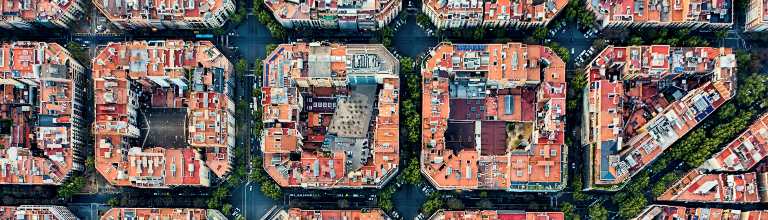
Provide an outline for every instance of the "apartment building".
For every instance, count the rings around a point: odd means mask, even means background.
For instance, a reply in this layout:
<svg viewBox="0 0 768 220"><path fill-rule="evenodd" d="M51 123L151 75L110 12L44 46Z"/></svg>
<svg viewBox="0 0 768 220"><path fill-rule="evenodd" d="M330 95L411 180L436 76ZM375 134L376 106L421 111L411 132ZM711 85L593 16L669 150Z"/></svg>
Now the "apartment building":
<svg viewBox="0 0 768 220"><path fill-rule="evenodd" d="M261 219L270 220L300 220L323 219L341 219L364 220L390 220L391 218L386 215L381 209L348 210L304 210L296 208L290 208L292 209L274 211L266 215Z"/></svg>
<svg viewBox="0 0 768 220"><path fill-rule="evenodd" d="M693 170L677 182L657 199L662 200L687 201L709 203L757 203L766 201L765 194L767 173L762 169L751 169L761 164L767 164L761 162L768 154L768 114L762 116L738 137L731 142L721 151L717 153L698 168Z"/></svg>
<svg viewBox="0 0 768 220"><path fill-rule="evenodd" d="M428 220L565 220L564 213L560 212L530 212L515 210L479 210L457 211L437 210Z"/></svg>
<svg viewBox="0 0 768 220"><path fill-rule="evenodd" d="M301 29L301 28L354 30L368 31L381 29L395 18L402 9L402 0L361 0L357 1L339 0L315 1L275 0L267 0L263 2L272 12L275 18L286 28Z"/></svg>
<svg viewBox="0 0 768 220"><path fill-rule="evenodd" d="M102 48L93 61L95 120L93 125L96 169L112 185L145 188L165 188L175 186L210 186L210 171L218 177L225 177L231 168L234 144L235 121L234 116L235 106L232 100L233 86L230 77L234 67L227 59L211 42L205 41L194 42L177 40L159 41L138 41L111 43Z"/></svg>
<svg viewBox="0 0 768 220"><path fill-rule="evenodd" d="M123 220L146 219L176 219L199 220L227 220L227 217L217 210L213 209L176 208L111 208L99 218L102 220Z"/></svg>
<svg viewBox="0 0 768 220"><path fill-rule="evenodd" d="M235 0L163 0L159 1L145 0L92 0L93 5L108 19L116 26L121 29L144 29L148 28L155 29L211 29L223 26L230 16L235 10Z"/></svg>
<svg viewBox="0 0 768 220"><path fill-rule="evenodd" d="M76 171L83 169L82 164L83 158L81 154L88 136L85 119L81 117L84 109L86 81L84 67L77 62L65 48L55 43L17 41L2 43L0 47L0 126L0 178L0 185L8 184L31 185L60 185Z"/></svg>
<svg viewBox="0 0 768 220"><path fill-rule="evenodd" d="M638 220L666 220L689 219L727 220L738 219L760 220L764 219L768 219L768 210L746 211L716 208L698 208L678 206L655 205L651 205L641 212L638 216L633 219Z"/></svg>
<svg viewBox="0 0 768 220"><path fill-rule="evenodd" d="M768 11L768 1L764 0L750 0L747 5L746 10L745 31L757 32L764 31L768 28Z"/></svg>
<svg viewBox="0 0 768 220"><path fill-rule="evenodd" d="M0 11L2 11L2 16L0 19L0 28L11 29L30 29L36 26L51 28L68 28L69 25L82 17L85 13L82 0L10 0L0 6Z"/></svg>
<svg viewBox="0 0 768 220"><path fill-rule="evenodd" d="M584 90L582 137L582 144L590 149L587 167L589 171L587 189L617 190L632 177L657 158L666 149L683 136L733 96L735 83L736 63L734 55L730 48L714 48L706 47L686 48L672 47L665 45L651 45L653 46L606 47L585 69L588 85Z"/></svg>
<svg viewBox="0 0 768 220"><path fill-rule="evenodd" d="M42 205L23 205L19 206L0 206L0 219L9 220L37 220L41 219L50 220L80 220L76 216L65 207L64 206Z"/></svg>
<svg viewBox="0 0 768 220"><path fill-rule="evenodd" d="M490 28L519 28L521 29L540 26L544 26L548 23L565 7L568 2L567 0L544 0L540 1L528 0L521 1L501 0L425 0L422 5L422 11L430 18L434 25L440 29L453 29L479 27Z"/></svg>
<svg viewBox="0 0 768 220"><path fill-rule="evenodd" d="M264 124L261 147L264 156L263 165L266 171L281 187L322 188L380 188L396 174L399 168L399 62L383 45L314 43L281 44L263 62L262 105L264 109L262 120Z"/></svg>
<svg viewBox="0 0 768 220"><path fill-rule="evenodd" d="M548 47L518 43L496 44L461 44L441 43L430 52L421 68L423 78L421 170L432 184L440 190L470 190L475 189L550 192L562 190L564 186L567 152L567 147L564 142L566 92L565 63Z"/></svg>
<svg viewBox="0 0 768 220"><path fill-rule="evenodd" d="M587 8L594 12L598 21L602 27L615 29L632 28L686 28L693 29L714 30L729 29L733 23L733 0L650 0L646 1L638 0L597 0L587 2Z"/></svg>

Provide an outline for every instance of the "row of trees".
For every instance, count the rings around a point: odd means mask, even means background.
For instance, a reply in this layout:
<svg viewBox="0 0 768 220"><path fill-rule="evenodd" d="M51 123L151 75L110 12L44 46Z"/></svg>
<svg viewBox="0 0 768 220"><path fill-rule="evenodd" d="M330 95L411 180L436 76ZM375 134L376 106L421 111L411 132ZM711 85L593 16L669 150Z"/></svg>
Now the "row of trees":
<svg viewBox="0 0 768 220"><path fill-rule="evenodd" d="M699 46L709 46L710 42L701 37L699 34L691 35L691 30L686 28L671 31L667 29L649 30L645 30L632 33L631 37L629 38L628 45L633 45L663 44L674 46L696 47ZM724 32L718 32L718 35L724 35Z"/></svg>
<svg viewBox="0 0 768 220"><path fill-rule="evenodd" d="M746 129L757 116L765 111L766 104L768 104L766 97L768 77L762 74L756 74L749 72L749 68L740 69L738 76L739 86L736 92L736 97L717 110L715 114L709 117L702 123L672 146L654 162L650 168L638 174L619 192L614 196L612 201L618 208L619 217L626 218L631 218L637 215L655 197L661 194L684 173L693 168L697 167ZM749 54L738 54L738 66L749 66L752 61ZM654 184L650 184L651 178L655 180Z"/></svg>
<svg viewBox="0 0 768 220"><path fill-rule="evenodd" d="M269 10L264 4L263 0L253 0L253 14L256 15L260 23L264 24L270 32L273 38L280 39L284 39L287 35L287 34L283 26L274 18Z"/></svg>

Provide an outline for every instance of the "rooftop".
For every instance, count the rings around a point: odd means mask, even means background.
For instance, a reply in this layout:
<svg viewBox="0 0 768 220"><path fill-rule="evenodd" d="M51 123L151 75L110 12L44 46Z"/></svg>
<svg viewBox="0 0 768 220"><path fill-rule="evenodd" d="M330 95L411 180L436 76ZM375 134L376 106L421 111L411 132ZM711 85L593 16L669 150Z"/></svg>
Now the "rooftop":
<svg viewBox="0 0 768 220"><path fill-rule="evenodd" d="M99 218L102 220L121 220L144 219L175 219L198 220L225 220L227 219L223 214L216 210L212 209L173 208L111 208Z"/></svg>
<svg viewBox="0 0 768 220"><path fill-rule="evenodd" d="M230 87L229 75L234 67L209 41L187 42L177 40L161 41L142 41L110 43L94 58L93 69L96 119L94 125L96 164L97 169L112 185L154 188L161 188L178 185L208 186L209 171L220 177L229 171L230 150L234 145L234 103L229 99Z"/></svg>
<svg viewBox="0 0 768 220"><path fill-rule="evenodd" d="M564 213L560 212L530 212L515 210L486 210L464 211L454 211L440 210L431 216L429 220L487 220L491 219L496 220L565 220Z"/></svg>
<svg viewBox="0 0 768 220"><path fill-rule="evenodd" d="M649 0L594 0L588 2L589 6L599 18L614 22L629 22L670 23L700 23L723 24L733 24L733 0L727 0L722 1L714 0L679 0L671 1Z"/></svg>
<svg viewBox="0 0 768 220"><path fill-rule="evenodd" d="M567 4L568 0L526 0L522 1L502 0L425 0L424 5L437 13L438 19L445 20L480 20L484 23L492 24L509 21L540 23L547 23L555 17Z"/></svg>
<svg viewBox="0 0 768 220"><path fill-rule="evenodd" d="M730 143L720 152L714 155L698 168L693 170L677 182L657 199L662 200L688 201L718 203L756 203L766 199L761 197L759 192L767 186L758 181L760 175L765 173L751 169L765 159L767 148L765 143L768 133L766 122L768 122L768 114L762 116L757 120L744 132Z"/></svg>
<svg viewBox="0 0 768 220"><path fill-rule="evenodd" d="M654 160L665 150L733 96L733 81L736 70L735 57L730 48L713 48L707 47L685 48L672 47L664 45L617 47L610 46L600 53L586 68L588 87L586 91L585 121L584 144L591 144L593 148L592 163L593 184L602 185L615 185L624 182Z"/></svg>
<svg viewBox="0 0 768 220"><path fill-rule="evenodd" d="M665 220L688 219L701 219L718 220L741 219L746 219L755 220L768 218L768 210L752 211L746 211L715 208L693 208L678 206L651 205L645 209L642 213L635 218L637 220Z"/></svg>
<svg viewBox="0 0 768 220"><path fill-rule="evenodd" d="M264 68L262 93L266 96L262 99L264 126L262 148L265 169L282 187L334 188L380 187L397 172L399 161L399 95L398 61L382 45L348 45L321 43L296 43L279 45L263 62Z"/></svg>
<svg viewBox="0 0 768 220"><path fill-rule="evenodd" d="M217 15L214 13L222 9L230 0L92 0L93 4L111 21L120 20L125 20L135 22L193 20L201 20L210 19Z"/></svg>
<svg viewBox="0 0 768 220"><path fill-rule="evenodd" d="M22 205L20 206L0 206L0 219L15 220L36 220L40 219L51 220L78 220L78 218L71 213L66 207L62 206L40 205Z"/></svg>
<svg viewBox="0 0 768 220"><path fill-rule="evenodd" d="M316 219L339 219L362 220L386 220L390 219L382 210L378 209L354 210L305 210L294 208L286 210L281 210L276 213L274 213L266 220L293 220Z"/></svg>
<svg viewBox="0 0 768 220"><path fill-rule="evenodd" d="M0 8L3 17L2 20L11 21L22 20L26 22L38 22L58 19L69 11L71 7L76 7L78 0L10 0L0 4Z"/></svg>
<svg viewBox="0 0 768 220"><path fill-rule="evenodd" d="M0 111L0 161L0 184L61 184L71 171L75 169L74 155L79 145L73 142L74 129L79 129L72 121L80 116L74 115L73 106L78 106L80 100L75 98L75 78L79 79L83 68L75 61L64 48L55 43L21 42L13 42L0 45Z"/></svg>
<svg viewBox="0 0 768 220"><path fill-rule="evenodd" d="M565 64L553 51L546 47L516 43L500 44L460 44L442 43L431 51L422 68L424 93L422 105L423 138L421 162L422 171L438 189L501 189L515 191L557 191L563 187L564 152L565 100L566 95Z"/></svg>
<svg viewBox="0 0 768 220"><path fill-rule="evenodd" d="M292 0L269 0L264 2L267 7L272 10L273 14L280 19L301 20L344 21L367 20L383 20L384 12L401 7L402 0L361 0L357 1L339 0L327 0L323 1L319 0L300 1Z"/></svg>
<svg viewBox="0 0 768 220"><path fill-rule="evenodd" d="M732 172L745 171L749 170L767 157L768 157L768 114L762 116L757 120L745 131L738 137L731 142L721 151L717 153L703 164L700 168L705 170L727 172Z"/></svg>

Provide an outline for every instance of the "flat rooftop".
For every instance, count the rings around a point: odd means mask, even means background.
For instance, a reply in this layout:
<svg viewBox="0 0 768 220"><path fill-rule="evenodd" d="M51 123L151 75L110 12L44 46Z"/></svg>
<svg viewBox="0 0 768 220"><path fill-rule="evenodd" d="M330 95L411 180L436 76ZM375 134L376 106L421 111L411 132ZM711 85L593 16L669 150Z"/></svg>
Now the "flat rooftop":
<svg viewBox="0 0 768 220"><path fill-rule="evenodd" d="M746 211L728 209L714 208L700 208L677 206L652 205L648 207L634 219L641 220L664 220L687 219L708 219L715 220L738 219L763 219L768 218L768 210Z"/></svg>
<svg viewBox="0 0 768 220"><path fill-rule="evenodd" d="M225 5L229 0L91 0L98 10L111 21L117 21L146 22L153 21L158 22L163 21L178 20L197 21L195 20L213 19L217 11L224 10Z"/></svg>
<svg viewBox="0 0 768 220"><path fill-rule="evenodd" d="M694 23L709 24L733 24L733 8L734 2L731 0L717 1L719 0L680 0L672 2L651 0L647 1L635 0L596 0L588 2L588 7L597 15L599 20L602 19L612 22L655 23L668 24Z"/></svg>
<svg viewBox="0 0 768 220"><path fill-rule="evenodd" d="M330 0L323 1L317 0L302 1L288 0L274 0L272 1L264 1L265 5L269 8L278 19L299 20L345 21L366 20L372 21L375 20L383 20L387 13L392 10L399 10L402 4L402 0L362 0L358 1Z"/></svg>
<svg viewBox="0 0 768 220"><path fill-rule="evenodd" d="M226 220L227 218L217 210L213 209L174 208L111 208L99 218L102 220L111 220L134 219L172 219L205 220Z"/></svg>
<svg viewBox="0 0 768 220"><path fill-rule="evenodd" d="M262 148L265 169L282 187L340 188L380 187L397 172L399 165L399 94L398 61L381 45L350 45L319 43L296 43L279 45L263 62L264 68L262 93L266 96L262 99L264 130L262 136Z"/></svg>
<svg viewBox="0 0 768 220"><path fill-rule="evenodd" d="M565 218L564 213L560 212L530 212L518 210L485 210L463 211L455 211L439 210L430 217L429 220L483 220L487 219L508 220L564 220Z"/></svg>
<svg viewBox="0 0 768 220"><path fill-rule="evenodd" d="M422 67L423 85L422 119L423 125L421 170L438 189L491 189L517 191L559 191L563 186L561 173L565 166L564 141L566 84L565 79L565 63L547 47L517 43L499 44L461 44L441 43L430 52Z"/></svg>
<svg viewBox="0 0 768 220"><path fill-rule="evenodd" d="M665 45L617 47L610 46L601 52L585 69L589 86L585 92L586 104L584 108L585 119L582 142L593 147L591 174L592 184L599 185L620 185L653 161L667 148L688 132L733 96L736 67L735 56L729 48L718 48L704 47L688 48L672 47Z"/></svg>
<svg viewBox="0 0 768 220"><path fill-rule="evenodd" d="M548 23L568 4L568 0L526 0L522 1L502 0L428 0L424 1L425 6L436 13L438 19L443 20L479 20L483 24L491 25L500 23L511 22Z"/></svg>
<svg viewBox="0 0 768 220"><path fill-rule="evenodd" d="M1 22L8 22L21 20L27 22L37 22L41 20L57 20L65 14L70 13L71 7L78 7L80 0L34 0L30 1L20 0L10 0L0 5L0 10L2 13L3 18Z"/></svg>
<svg viewBox="0 0 768 220"><path fill-rule="evenodd" d="M93 69L96 119L94 124L96 169L113 185L146 188L163 188L180 185L193 186L209 186L209 171L221 178L229 172L231 151L234 146L234 103L229 97L231 87L229 79L233 66L215 47L210 41L188 42L177 40L161 41L140 41L113 43L106 45L93 60Z"/></svg>
<svg viewBox="0 0 768 220"><path fill-rule="evenodd" d="M34 219L57 220L77 220L78 218L64 206L40 205L22 205L20 206L0 206L0 219L6 219L10 220L12 219L21 220Z"/></svg>
<svg viewBox="0 0 768 220"><path fill-rule="evenodd" d="M363 220L388 220L390 219L382 210L378 209L352 210L304 210L295 208L284 210L279 210L275 213L271 213L267 220L284 220L307 219L340 219Z"/></svg>
<svg viewBox="0 0 768 220"><path fill-rule="evenodd" d="M64 48L55 43L31 42L11 42L0 45L0 78L0 145L5 146L0 149L0 185L5 184L61 184L70 173L77 162L74 161L75 153L83 145L73 141L73 135L83 130L85 125L76 123L80 121L73 108L82 104L75 94L76 81L80 80L83 69L69 54Z"/></svg>

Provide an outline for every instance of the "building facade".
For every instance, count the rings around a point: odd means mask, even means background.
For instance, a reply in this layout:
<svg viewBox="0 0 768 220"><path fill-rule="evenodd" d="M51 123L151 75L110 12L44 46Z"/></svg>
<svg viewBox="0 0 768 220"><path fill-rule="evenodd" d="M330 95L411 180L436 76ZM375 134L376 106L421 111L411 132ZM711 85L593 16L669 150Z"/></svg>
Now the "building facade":
<svg viewBox="0 0 768 220"><path fill-rule="evenodd" d="M650 45L652 46L607 47L586 67L585 72L588 84L584 91L582 134L582 143L590 150L588 162L588 189L617 190L632 177L657 158L670 146L687 133L734 95L736 64L735 56L730 48L712 48L708 47L682 48L665 45Z"/></svg>
<svg viewBox="0 0 768 220"><path fill-rule="evenodd" d="M436 27L440 29L453 29L479 27L490 28L518 28L522 29L546 25L567 5L568 1L564 0L549 0L539 1L527 0L520 2L505 0L425 0L422 5L422 10L431 20Z"/></svg>
<svg viewBox="0 0 768 220"><path fill-rule="evenodd" d="M299 29L303 28L324 29L359 30L368 31L381 29L395 18L402 9L402 0L367 0L355 1L339 0L317 1L275 0L267 0L263 2L272 12L275 18L286 28Z"/></svg>
<svg viewBox="0 0 768 220"><path fill-rule="evenodd" d="M745 31L755 32L759 32L764 31L768 28L768 13L765 11L768 10L768 1L764 0L750 0L748 5L746 9Z"/></svg>
<svg viewBox="0 0 768 220"><path fill-rule="evenodd" d="M234 115L235 105L231 98L234 92L230 77L234 67L227 59L210 41L193 42L177 40L161 41L140 41L111 43L101 50L93 60L94 96L95 121L93 125L96 169L111 185L145 188L165 188L175 186L210 186L210 172L219 177L225 177L230 170L233 157L235 122Z"/></svg>
<svg viewBox="0 0 768 220"><path fill-rule="evenodd" d="M282 187L325 188L380 188L396 175L399 167L399 62L383 45L311 43L280 44L263 62L262 105L264 109L262 120L265 128L262 133L261 149L264 155L263 166L267 173Z"/></svg>
<svg viewBox="0 0 768 220"><path fill-rule="evenodd" d="M0 45L0 87L3 93L0 99L0 146L0 184L45 185L49 184L60 185L75 172L82 169L83 154L81 155L87 136L87 123L83 117L86 83L84 67L77 62L65 48L55 43L32 42L18 41Z"/></svg>
<svg viewBox="0 0 768 220"><path fill-rule="evenodd" d="M567 149L564 141L566 91L565 64L551 49L543 46L517 43L497 44L461 44L441 43L429 53L421 68L423 78L421 171L434 186L441 190L494 190L546 192L554 192L564 189Z"/></svg>
<svg viewBox="0 0 768 220"><path fill-rule="evenodd" d="M200 0L185 0L163 1L139 0L93 0L93 5L109 20L116 26L121 29L144 29L148 28L157 29L211 29L223 26L230 16L235 10L235 4L234 0L212 0L208 1Z"/></svg>

